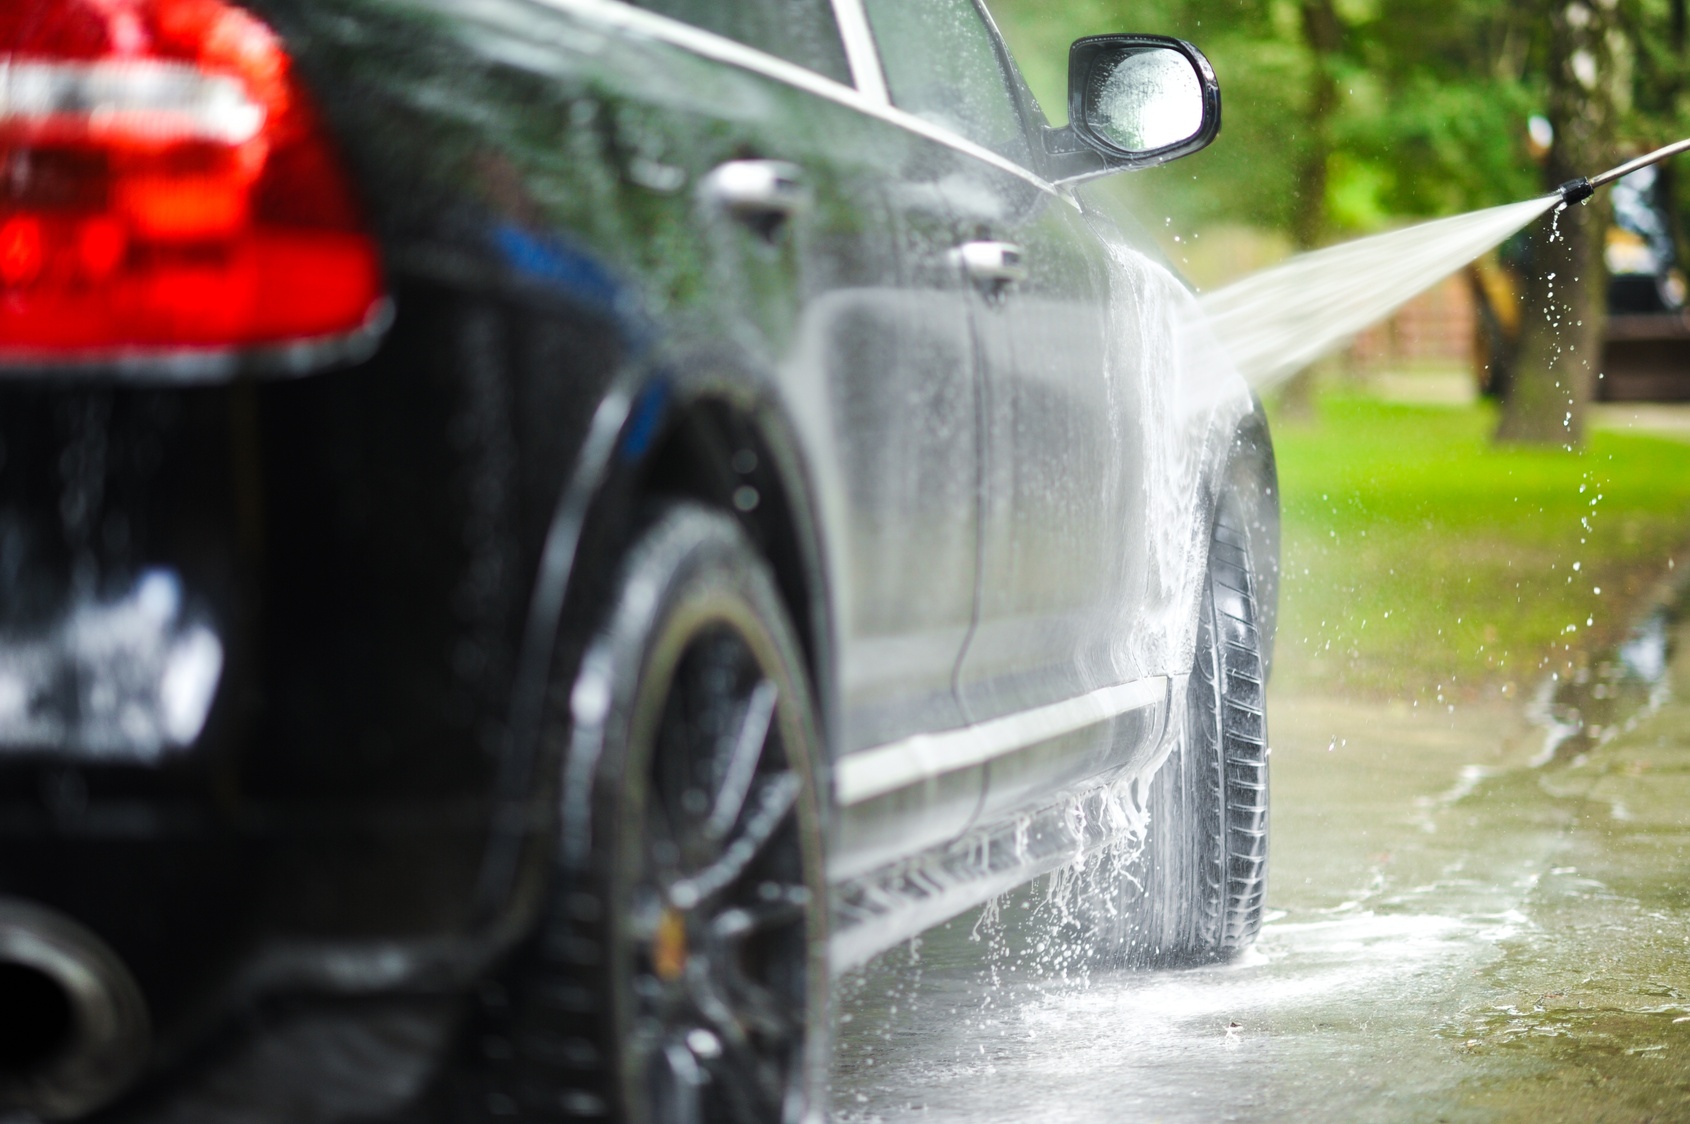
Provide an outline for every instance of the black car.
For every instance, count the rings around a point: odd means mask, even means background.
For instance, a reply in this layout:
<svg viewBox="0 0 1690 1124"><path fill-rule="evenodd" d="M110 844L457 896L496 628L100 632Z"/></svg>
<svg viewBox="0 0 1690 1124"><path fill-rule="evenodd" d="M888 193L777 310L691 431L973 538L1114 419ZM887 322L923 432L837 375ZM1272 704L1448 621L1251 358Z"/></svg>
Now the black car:
<svg viewBox="0 0 1690 1124"><path fill-rule="evenodd" d="M8 0L0 9L0 1109L7 1120L797 1120L824 1116L830 975L1017 884L1107 846L1137 857L1095 905L1095 957L1129 965L1215 960L1247 946L1261 923L1267 812L1264 697L1276 586L1277 503L1271 447L1261 411L1146 235L1104 219L1080 184L1196 151L1219 131L1220 99L1210 66L1190 44L1149 36L1100 36L1073 44L1068 127L1049 127L981 6L956 0Z"/></svg>

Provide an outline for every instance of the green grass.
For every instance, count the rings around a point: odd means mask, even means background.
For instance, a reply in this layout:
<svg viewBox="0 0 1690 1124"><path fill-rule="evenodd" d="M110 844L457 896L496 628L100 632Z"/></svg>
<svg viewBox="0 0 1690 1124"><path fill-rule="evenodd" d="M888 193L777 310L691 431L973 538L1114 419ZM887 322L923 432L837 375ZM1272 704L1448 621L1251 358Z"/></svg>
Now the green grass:
<svg viewBox="0 0 1690 1124"><path fill-rule="evenodd" d="M1284 513L1282 606L1275 677L1284 686L1432 702L1527 691L1546 673L1585 662L1621 639L1676 552L1690 544L1690 443L1597 430L1581 453L1493 446L1494 411L1487 406L1441 407L1397 405L1333 394L1318 402L1313 420L1274 419Z"/></svg>

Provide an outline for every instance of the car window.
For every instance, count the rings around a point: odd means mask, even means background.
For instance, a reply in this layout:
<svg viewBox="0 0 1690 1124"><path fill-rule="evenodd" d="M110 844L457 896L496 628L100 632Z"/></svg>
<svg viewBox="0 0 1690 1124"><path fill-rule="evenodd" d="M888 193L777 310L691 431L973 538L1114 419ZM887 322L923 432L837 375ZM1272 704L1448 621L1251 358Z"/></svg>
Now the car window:
<svg viewBox="0 0 1690 1124"><path fill-rule="evenodd" d="M632 0L635 6L669 16L705 30L711 31L810 69L843 83L850 84L851 77L841 38L829 0Z"/></svg>
<svg viewBox="0 0 1690 1124"><path fill-rule="evenodd" d="M1030 163L1030 150L1010 82L1000 62L993 38L974 0L867 0L866 9L894 104L1021 163Z"/></svg>

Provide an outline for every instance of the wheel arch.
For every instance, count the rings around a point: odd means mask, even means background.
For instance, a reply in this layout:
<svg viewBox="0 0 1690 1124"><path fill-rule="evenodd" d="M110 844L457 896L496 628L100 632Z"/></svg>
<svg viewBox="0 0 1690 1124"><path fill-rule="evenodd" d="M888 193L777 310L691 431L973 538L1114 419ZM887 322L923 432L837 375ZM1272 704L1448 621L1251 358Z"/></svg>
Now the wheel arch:
<svg viewBox="0 0 1690 1124"><path fill-rule="evenodd" d="M824 717L830 712L831 624L823 553L802 455L793 427L780 409L766 398L708 390L675 402L641 467L635 487L641 500L663 497L688 498L733 516L774 573L781 599L797 632L811 684Z"/></svg>
<svg viewBox="0 0 1690 1124"><path fill-rule="evenodd" d="M1281 507L1277 463L1267 416L1259 398L1251 394L1251 408L1236 423L1213 494L1216 503L1224 490L1239 499L1248 532L1257 595L1258 627L1261 633L1264 679L1271 676L1276 631L1280 583Z"/></svg>
<svg viewBox="0 0 1690 1124"><path fill-rule="evenodd" d="M558 815L548 777L556 773L566 749L554 734L568 724L566 696L553 687L573 679L597 626L625 550L637 537L654 500L683 497L731 513L775 573L778 593L796 631L820 722L824 759L836 713L831 651L832 625L820 535L797 431L764 380L736 376L676 376L673 366L625 369L607 388L551 517L533 586L497 786L501 797L478 880L476 918L500 945L521 937L535 915L550 849L540 844ZM748 472L735 471L734 454L749 449L757 462ZM739 491L753 488L755 503Z"/></svg>

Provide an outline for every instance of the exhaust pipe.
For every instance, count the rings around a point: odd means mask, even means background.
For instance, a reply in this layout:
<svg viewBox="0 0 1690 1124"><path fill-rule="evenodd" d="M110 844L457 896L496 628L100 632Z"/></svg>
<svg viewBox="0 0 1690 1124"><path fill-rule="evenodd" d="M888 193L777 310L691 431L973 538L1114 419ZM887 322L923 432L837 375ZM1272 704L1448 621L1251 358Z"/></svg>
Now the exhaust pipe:
<svg viewBox="0 0 1690 1124"><path fill-rule="evenodd" d="M151 1026L144 1000L129 970L101 939L74 921L43 906L0 897L0 1119L18 1111L46 1120L73 1120L109 1102L137 1076L146 1061Z"/></svg>

